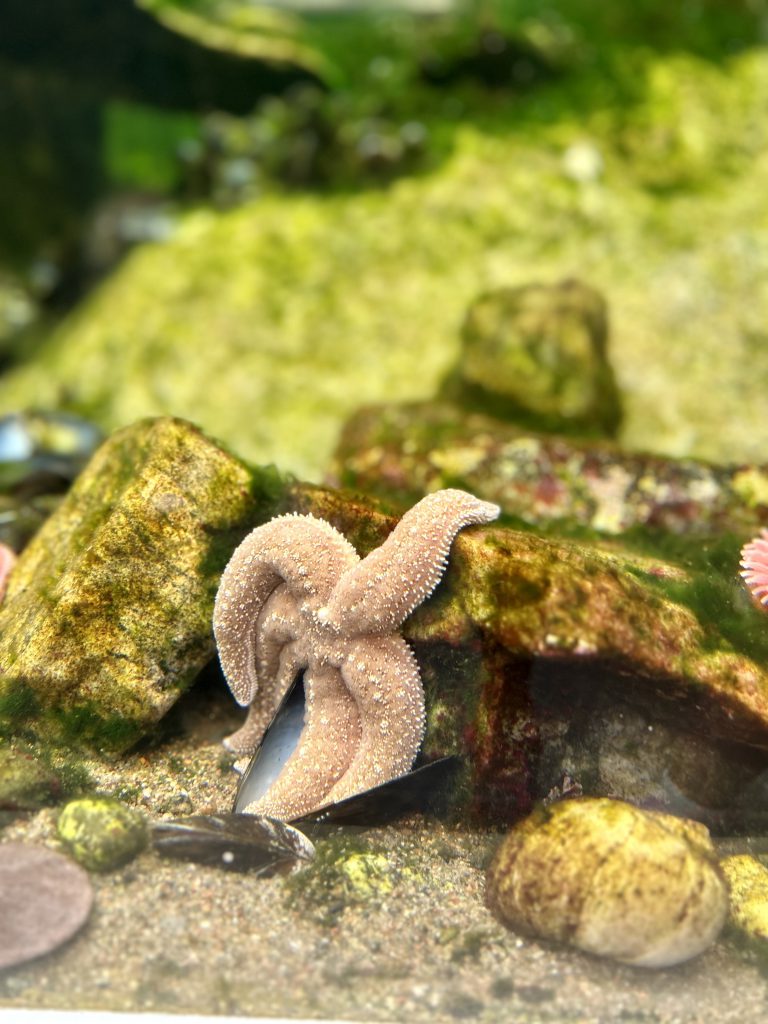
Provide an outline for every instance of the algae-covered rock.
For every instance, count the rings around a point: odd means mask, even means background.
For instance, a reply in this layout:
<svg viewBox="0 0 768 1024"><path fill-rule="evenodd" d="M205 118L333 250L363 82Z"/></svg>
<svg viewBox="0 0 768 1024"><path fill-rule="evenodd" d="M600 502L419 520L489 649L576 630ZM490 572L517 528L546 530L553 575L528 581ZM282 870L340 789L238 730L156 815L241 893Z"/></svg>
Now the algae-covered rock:
<svg viewBox="0 0 768 1024"><path fill-rule="evenodd" d="M458 399L506 418L543 429L613 436L622 418L618 388L608 356L608 322L605 302L597 291L573 279L554 285L533 284L494 290L475 298L468 310L462 330L462 346L454 386Z"/></svg>
<svg viewBox="0 0 768 1024"><path fill-rule="evenodd" d="M709 583L703 575L651 556L622 549L608 550L592 543L547 538L495 525L466 529L455 539L444 581L404 624L403 633L416 652L426 693L427 725L422 751L427 759L449 754L464 754L470 767L457 801L463 812L496 822L513 820L578 768L584 793L649 799L705 817L748 787L766 767L768 741L768 679L765 670L766 625L735 577L739 545L734 543L729 580ZM396 521L339 492L298 486L288 493L289 508L329 519L364 555L383 541ZM635 789L623 789L628 776L641 779ZM655 725L663 726L663 742L655 742ZM735 803L731 811L752 811ZM765 815L763 801L754 810Z"/></svg>
<svg viewBox="0 0 768 1024"><path fill-rule="evenodd" d="M95 796L72 801L64 807L58 817L57 828L59 836L77 862L91 871L109 871L129 862L148 844L148 831L144 816L138 811L112 798Z"/></svg>
<svg viewBox="0 0 768 1024"><path fill-rule="evenodd" d="M392 867L387 857L380 853L354 853L339 863L339 869L343 877L346 891L349 898L354 901L363 902L372 898L389 894L393 890Z"/></svg>
<svg viewBox="0 0 768 1024"><path fill-rule="evenodd" d="M62 504L29 545L18 562L0 613L0 724L7 730L31 732L42 738L115 752L125 749L158 721L213 653L210 619L219 573L244 532L268 514L279 488L276 473L253 474L248 468L186 422L167 419L139 423L114 435L98 450Z"/></svg>
<svg viewBox="0 0 768 1024"><path fill-rule="evenodd" d="M503 841L488 871L487 903L496 915L516 931L571 944L585 951L642 967L665 967L697 956L717 938L728 912L728 892L706 829L697 823L639 809L615 800L572 800L541 809L515 826Z"/></svg>
<svg viewBox="0 0 768 1024"><path fill-rule="evenodd" d="M265 195L231 212L198 207L181 217L177 232L167 242L140 247L27 357L25 352L0 381L0 412L30 405L67 408L93 418L109 431L148 414L185 415L234 447L243 457L319 480L343 420L361 403L429 398L459 356L459 324L477 294L524 281L558 281L576 273L599 287L611 307L611 357L624 400L621 441L635 449L755 462L764 457L768 436L764 405L768 303L764 283L768 246L763 228L765 133L753 129L764 121L768 85L768 52L753 46L714 62L666 47L639 47L612 60L618 83L606 81L604 64L587 61L578 85L566 78L518 102L512 119L507 94L468 96L463 114L449 114L441 94L417 115L433 140L445 140L445 151L426 172L386 188L297 195ZM581 143L598 153L605 171L597 181L573 181L567 156ZM665 188L655 187L643 174L650 166L667 178Z"/></svg>
<svg viewBox="0 0 768 1024"><path fill-rule="evenodd" d="M730 888L730 924L735 933L765 949L765 943L768 938L768 869L754 857L748 854L739 854L723 858L719 863Z"/></svg>
<svg viewBox="0 0 768 1024"><path fill-rule="evenodd" d="M506 513L531 526L564 532L586 530L613 536L638 527L677 534L718 536L730 532L747 536L768 519L768 467L723 465L687 458L678 459L628 451L609 443L586 442L532 432L482 414L465 412L454 404L416 403L362 408L346 423L337 446L335 473L343 485L407 504L440 487L457 486L499 504Z"/></svg>
<svg viewBox="0 0 768 1024"><path fill-rule="evenodd" d="M286 878L286 888L289 905L301 911L302 915L310 915L322 925L335 925L347 906L379 902L391 897L395 889L407 879L413 879L414 875L410 868L397 862L390 854L372 849L364 839L347 830L340 830L317 843L315 860L304 869Z"/></svg>
<svg viewBox="0 0 768 1024"><path fill-rule="evenodd" d="M62 790L61 781L53 771L30 753L6 746L0 748L0 810L11 811L36 809L53 802Z"/></svg>

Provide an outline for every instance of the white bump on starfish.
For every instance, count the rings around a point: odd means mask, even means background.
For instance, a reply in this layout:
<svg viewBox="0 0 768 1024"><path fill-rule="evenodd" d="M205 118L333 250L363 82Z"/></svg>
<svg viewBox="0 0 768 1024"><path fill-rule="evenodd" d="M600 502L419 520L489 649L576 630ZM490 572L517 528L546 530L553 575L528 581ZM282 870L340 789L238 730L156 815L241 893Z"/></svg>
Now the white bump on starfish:
<svg viewBox="0 0 768 1024"><path fill-rule="evenodd" d="M254 530L234 553L222 577L214 612L214 629L223 671L237 700L251 705L245 725L225 742L238 753L252 753L294 678L303 670L306 696L304 724L298 746L265 794L245 810L288 820L398 776L411 767L422 741L425 721L424 698L415 657L397 630L408 615L431 593L444 571L452 540L465 525L491 522L499 513L498 507L453 488L431 494L406 513L385 542L362 561L347 540L329 524L312 516L284 515Z"/></svg>

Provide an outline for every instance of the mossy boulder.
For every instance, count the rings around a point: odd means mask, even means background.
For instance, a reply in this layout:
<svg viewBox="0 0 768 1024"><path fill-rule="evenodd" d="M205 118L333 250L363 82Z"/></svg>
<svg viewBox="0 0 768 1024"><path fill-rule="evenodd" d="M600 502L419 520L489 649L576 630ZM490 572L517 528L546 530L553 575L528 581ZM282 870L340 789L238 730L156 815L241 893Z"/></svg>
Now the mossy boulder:
<svg viewBox="0 0 768 1024"><path fill-rule="evenodd" d="M728 913L728 891L706 829L700 824L664 814L645 811L617 800L566 800L539 810L516 825L503 841L488 871L487 902L496 915L516 931L571 944L587 952L643 967L667 967L689 959L705 950L718 936Z"/></svg>
<svg viewBox="0 0 768 1024"><path fill-rule="evenodd" d="M200 207L181 216L177 232L165 243L139 247L34 353L4 374L0 384L0 412L30 405L66 408L96 419L108 431L146 415L186 415L249 459L319 480L341 423L361 403L429 398L459 356L459 325L471 300L486 291L530 281L558 281L576 273L599 288L611 308L611 356L625 405L620 440L632 448L750 462L763 458L768 441L764 402L766 349L765 133L753 129L766 119L768 52L756 46L713 62L665 46L657 51L638 46L615 55L609 66L588 60L581 75L554 82L514 101L513 117L508 94L470 94L449 111L440 92L417 116L441 147L428 170L385 189L292 195L268 194L229 212ZM588 144L602 169L592 180L574 180L571 157L575 147Z"/></svg>
<svg viewBox="0 0 768 1024"><path fill-rule="evenodd" d="M149 834L144 816L137 810L109 797L95 796L72 801L63 808L58 817L57 826L58 835L76 861L89 870L96 871L109 871L125 864L135 857L148 843Z"/></svg>
<svg viewBox="0 0 768 1024"><path fill-rule="evenodd" d="M462 327L462 348L455 374L448 389L463 403L538 429L593 435L615 436L621 420L621 406L618 388L608 356L608 320L605 300L596 290L574 279L553 285L535 284L497 289L480 295L471 303Z"/></svg>
<svg viewBox="0 0 768 1024"><path fill-rule="evenodd" d="M142 422L115 434L96 453L63 502L25 550L16 567L0 615L0 722L6 731L27 732L45 740L119 753L152 728L213 654L210 620L218 577L234 547L253 524L268 516L281 484L274 472L255 473L185 421L167 419Z"/></svg>
<svg viewBox="0 0 768 1024"><path fill-rule="evenodd" d="M738 543L730 539L731 573L680 564L626 547L537 535L497 524L463 530L453 543L448 571L436 591L404 624L403 633L417 652L427 699L427 729L422 752L427 759L457 753L467 757L468 770L454 797L461 813L496 822L513 820L550 791L572 787L587 794L647 799L708 821L726 807L730 826L750 814L749 787L768 765L768 685L765 623L736 576ZM329 519L364 554L382 542L397 521L340 492L299 486L289 491L289 507Z"/></svg>

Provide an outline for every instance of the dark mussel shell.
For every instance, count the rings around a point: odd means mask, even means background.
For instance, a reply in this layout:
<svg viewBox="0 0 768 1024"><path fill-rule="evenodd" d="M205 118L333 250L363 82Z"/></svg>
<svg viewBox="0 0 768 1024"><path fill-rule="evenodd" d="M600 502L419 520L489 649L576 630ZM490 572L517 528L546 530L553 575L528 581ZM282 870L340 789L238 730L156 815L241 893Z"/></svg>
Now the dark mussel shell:
<svg viewBox="0 0 768 1024"><path fill-rule="evenodd" d="M299 863L312 861L315 847L302 832L288 824L268 817L240 814L223 814L214 816L202 815L157 822L152 827L153 846L161 855L236 871L252 871L258 875L265 876L291 869Z"/></svg>
<svg viewBox="0 0 768 1024"><path fill-rule="evenodd" d="M450 783L454 780L464 761L458 756L448 756L425 764L403 775L334 804L329 805L295 819L293 823L312 835L322 831L322 826L346 826L373 827L387 824L407 814L418 813L440 814L444 811Z"/></svg>
<svg viewBox="0 0 768 1024"><path fill-rule="evenodd" d="M450 756L428 763L390 781L296 819L294 824L314 824L373 826L385 824L406 814L417 812L438 813L442 810L447 788L462 763L460 757ZM304 721L305 696L301 676L298 676L285 696L239 784L233 807L234 814L242 813L245 807L259 798L269 788L298 744Z"/></svg>

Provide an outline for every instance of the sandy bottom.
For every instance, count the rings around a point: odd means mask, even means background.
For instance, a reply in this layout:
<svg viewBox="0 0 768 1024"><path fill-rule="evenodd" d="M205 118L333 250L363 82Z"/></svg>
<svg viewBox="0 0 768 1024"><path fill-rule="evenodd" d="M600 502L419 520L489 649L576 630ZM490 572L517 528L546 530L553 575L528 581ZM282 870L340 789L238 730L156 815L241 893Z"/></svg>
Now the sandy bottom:
<svg viewBox="0 0 768 1024"><path fill-rule="evenodd" d="M569 1021L763 1024L768 1018L768 984L761 960L723 941L689 964L655 972L625 967L519 937L498 924L484 906L484 867L499 837L490 833L454 829L418 818L354 837L383 869L383 883L367 894L325 897L311 886L304 893L295 876L265 878L163 859L149 849L120 871L92 876L97 900L89 923L66 947L25 966L0 972L0 1006L344 1019L359 1021ZM100 788L142 808L151 818L230 810L236 782L217 741L229 726L218 706L196 706L181 717L184 731L158 748L131 756L112 768L90 765ZM1 831L0 841L20 840L60 848L55 835L56 810L50 809L17 820Z"/></svg>

